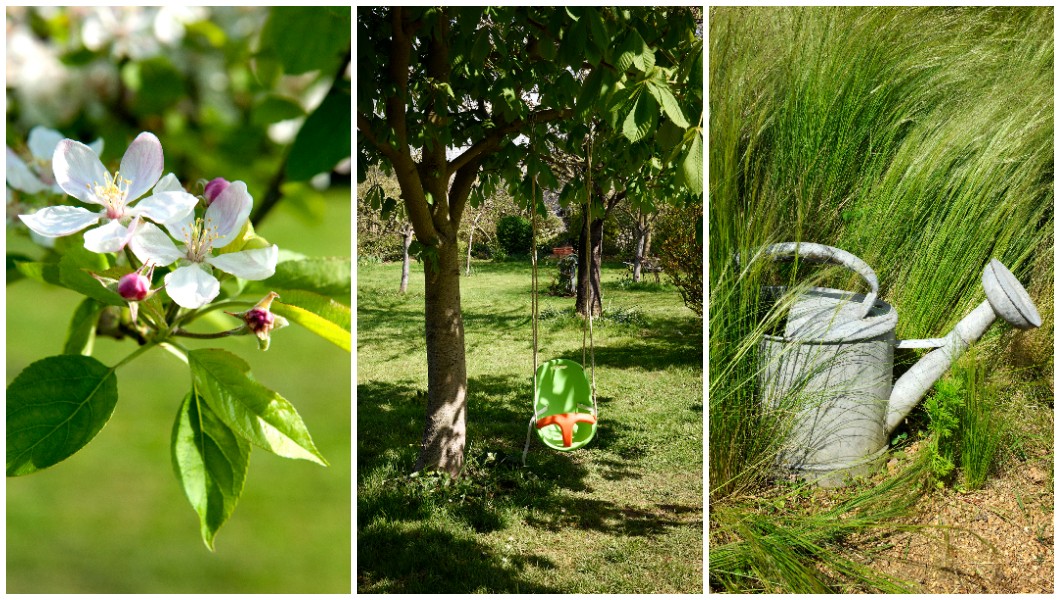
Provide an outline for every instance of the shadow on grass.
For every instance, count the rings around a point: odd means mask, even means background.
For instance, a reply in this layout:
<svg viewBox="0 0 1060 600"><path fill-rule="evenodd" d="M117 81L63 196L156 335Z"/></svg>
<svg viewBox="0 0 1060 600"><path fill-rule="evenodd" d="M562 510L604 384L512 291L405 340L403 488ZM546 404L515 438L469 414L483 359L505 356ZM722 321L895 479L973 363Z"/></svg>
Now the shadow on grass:
<svg viewBox="0 0 1060 600"><path fill-rule="evenodd" d="M567 497L556 503L546 516L531 515L528 519L528 524L543 529L558 531L571 527L596 531L610 535L625 536L651 536L661 534L672 528L693 528L702 526L702 509L698 506L688 506L672 504L664 504L656 505L653 510L616 505L615 503L591 499ZM688 514L699 517L698 521L693 522L686 519Z"/></svg>
<svg viewBox="0 0 1060 600"><path fill-rule="evenodd" d="M403 527L381 520L365 526L358 534L358 593L464 593L498 591L517 593L560 593L565 591L523 579L521 575L526 568L532 566L543 569L553 569L557 566L544 557L515 555L508 557L497 556L492 548L427 524L410 527Z"/></svg>

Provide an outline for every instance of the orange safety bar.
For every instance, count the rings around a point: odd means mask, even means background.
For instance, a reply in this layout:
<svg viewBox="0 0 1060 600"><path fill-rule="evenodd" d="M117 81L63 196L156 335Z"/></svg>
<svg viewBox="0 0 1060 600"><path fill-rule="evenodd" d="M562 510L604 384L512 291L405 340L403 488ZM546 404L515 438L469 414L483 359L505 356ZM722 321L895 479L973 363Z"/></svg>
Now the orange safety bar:
<svg viewBox="0 0 1060 600"><path fill-rule="evenodd" d="M598 421L595 416L591 414L581 413L561 413L543 417L537 420L536 427L539 429L549 425L558 425L561 430L564 447L571 447L573 440L573 430L574 424L580 422L594 424Z"/></svg>

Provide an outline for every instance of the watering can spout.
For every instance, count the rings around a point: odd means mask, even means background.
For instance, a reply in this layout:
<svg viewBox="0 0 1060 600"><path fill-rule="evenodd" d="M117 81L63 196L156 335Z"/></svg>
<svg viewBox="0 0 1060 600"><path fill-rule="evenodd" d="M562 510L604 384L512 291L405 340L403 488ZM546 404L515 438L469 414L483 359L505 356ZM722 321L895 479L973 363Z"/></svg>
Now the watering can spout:
<svg viewBox="0 0 1060 600"><path fill-rule="evenodd" d="M992 259L984 270L983 284L987 299L959 322L950 333L943 338L932 340L915 340L898 343L898 347L937 347L923 357L896 382L889 399L885 428L889 435L935 383L967 349L972 343L979 339L998 316L1017 328L1024 329L1036 328L1041 325L1041 318L1033 302L1024 288L1010 271L996 259Z"/></svg>

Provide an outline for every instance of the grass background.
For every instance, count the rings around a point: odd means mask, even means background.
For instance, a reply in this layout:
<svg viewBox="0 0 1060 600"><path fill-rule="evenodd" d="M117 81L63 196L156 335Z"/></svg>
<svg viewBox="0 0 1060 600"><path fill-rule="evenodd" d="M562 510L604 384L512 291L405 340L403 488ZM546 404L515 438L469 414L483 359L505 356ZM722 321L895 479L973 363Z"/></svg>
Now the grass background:
<svg viewBox="0 0 1060 600"><path fill-rule="evenodd" d="M710 12L710 165L709 238L710 314L709 465L712 547L741 548L745 558L712 575L712 582L726 591L835 591L896 589L870 574L844 570L843 523L857 522L860 529L892 525L895 514L910 508L909 493L878 493L874 500L836 512L799 515L788 509L763 512L753 500L768 483L784 417L761 409L756 398L759 341L785 314L762 308L761 285L800 282L864 291L864 284L838 269L777 269L765 261L746 261L764 244L789 241L815 242L840 247L865 260L880 278L880 298L896 308L899 339L940 337L985 298L981 282L983 267L995 256L1023 281L1044 319L1041 329L1022 333L1003 323L992 328L977 345L990 373L985 384L1004 390L996 410L1016 415L1051 413L1053 365L1054 148L1053 9L1048 7L809 7L759 8L715 7ZM926 419L919 408L897 433L916 438ZM923 353L896 352L897 375Z"/></svg>
<svg viewBox="0 0 1060 600"><path fill-rule="evenodd" d="M186 366L164 351L151 351L118 370L119 400L111 420L93 441L73 457L40 473L7 480L7 592L14 593L350 593L351 505L350 354L294 325L274 333L270 351L260 352L253 336L215 340L188 340L187 347L222 347L247 360L256 379L293 402L331 467L324 468L305 461L283 459L256 448L252 453L246 486L234 514L218 533L215 554L208 551L200 539L198 520L173 473L169 449L172 424L190 381ZM30 362L61 352L68 320L80 296L67 290L23 280L7 287L6 379L9 384ZM350 189L329 190L322 223L312 224L282 202L258 230L272 242L310 256L347 256L350 248ZM134 349L135 342L97 338L94 355L106 364L114 364ZM9 236L8 247L32 248L25 239Z"/></svg>
<svg viewBox="0 0 1060 600"><path fill-rule="evenodd" d="M528 263L476 263L474 275L461 279L468 366L468 477L452 483L433 477L407 478L417 455L426 407L422 268L414 264L407 296L397 294L401 265L361 263L358 268L357 458L358 462L358 592L441 593L700 592L702 588L702 401L702 321L686 308L673 286L652 284L633 290L620 286L623 270L616 264L605 265L602 274L605 317L594 321L597 391L601 419L597 436L588 447L572 453L549 452L534 436L526 468L521 467L521 454L531 412L531 277ZM570 315L575 299L541 295L540 361L558 357L582 361L582 322ZM553 272L542 263L542 289Z"/></svg>

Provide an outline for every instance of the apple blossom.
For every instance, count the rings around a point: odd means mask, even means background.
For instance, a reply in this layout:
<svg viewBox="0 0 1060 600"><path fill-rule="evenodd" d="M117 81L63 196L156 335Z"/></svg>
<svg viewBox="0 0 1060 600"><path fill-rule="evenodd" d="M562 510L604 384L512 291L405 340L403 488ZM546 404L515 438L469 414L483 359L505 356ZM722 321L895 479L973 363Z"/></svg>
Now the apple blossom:
<svg viewBox="0 0 1060 600"><path fill-rule="evenodd" d="M72 234L101 222L101 226L84 232L85 247L94 252L104 253L120 251L135 233L142 217L164 224L190 215L199 200L183 190L173 174L160 179L163 169L162 145L153 134L144 131L131 143L122 159L119 171L110 174L90 147L70 139L64 139L56 146L52 161L56 182L63 191L85 203L99 205L103 209L98 212L75 206L55 206L45 208L31 215L19 215L23 222L33 231L45 237L59 237ZM135 207L129 206L153 187L152 195L142 200Z"/></svg>
<svg viewBox="0 0 1060 600"><path fill-rule="evenodd" d="M179 247L159 228L151 223L144 222L130 243L130 248L141 261L152 261L161 266L170 265L179 261L180 265L165 277L166 291L179 306L192 309L204 306L219 294L220 282L213 273L214 268L247 280L262 280L274 275L278 255L277 246L226 253L214 256L214 250L224 247L235 239L248 219L253 202L243 181L235 181L218 194L207 208L203 217L196 219L192 213L182 219L164 224L172 237L183 242Z"/></svg>

